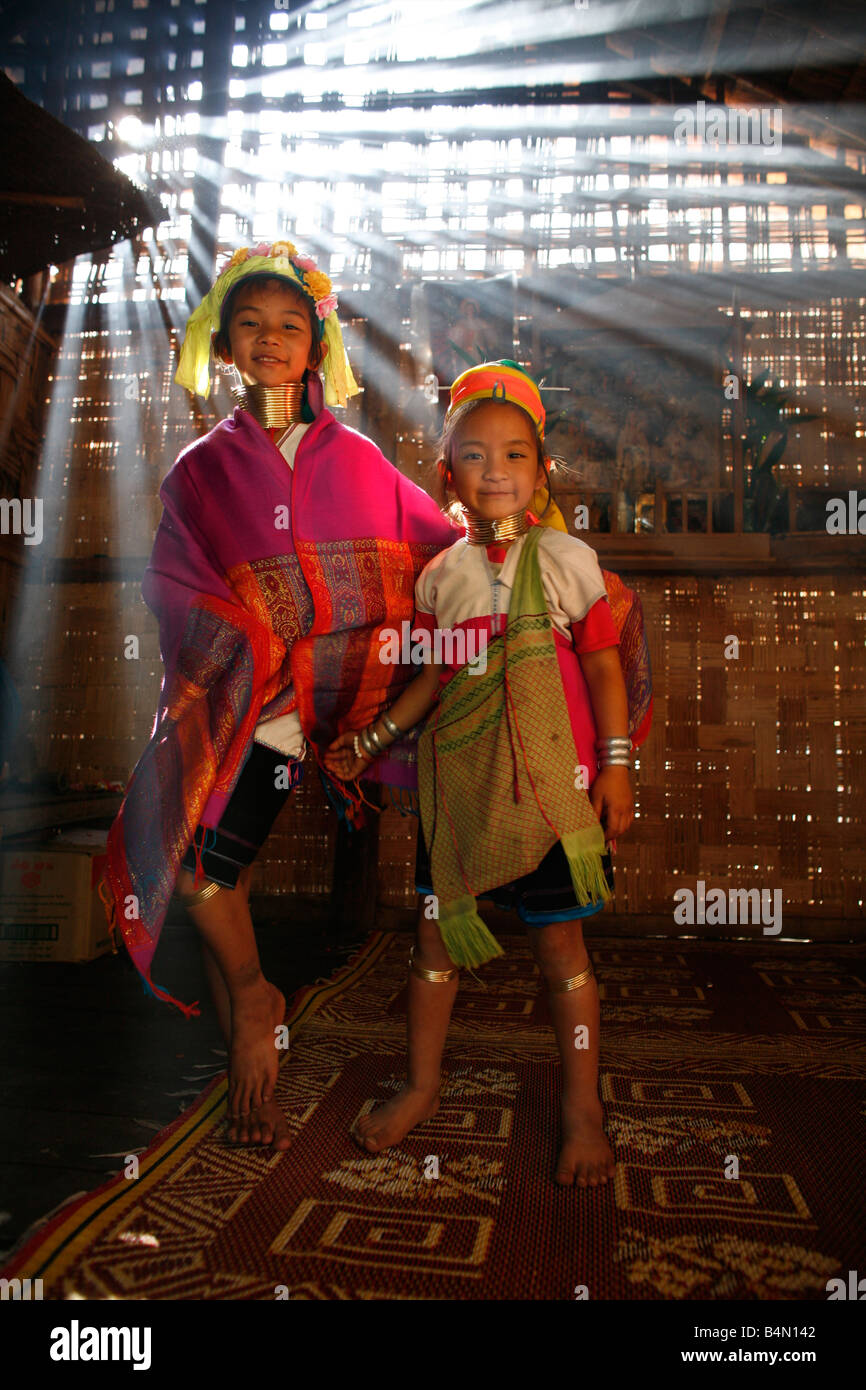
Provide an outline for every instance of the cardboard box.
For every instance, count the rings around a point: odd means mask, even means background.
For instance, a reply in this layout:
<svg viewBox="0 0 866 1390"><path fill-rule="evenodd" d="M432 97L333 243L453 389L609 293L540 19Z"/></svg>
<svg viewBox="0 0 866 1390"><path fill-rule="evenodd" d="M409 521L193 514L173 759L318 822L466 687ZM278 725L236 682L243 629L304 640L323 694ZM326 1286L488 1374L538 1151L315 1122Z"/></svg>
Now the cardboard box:
<svg viewBox="0 0 866 1390"><path fill-rule="evenodd" d="M107 831L70 830L44 843L18 844L0 843L0 961L83 961L95 959L111 949L110 935L103 905L96 890L96 857L104 852Z"/></svg>

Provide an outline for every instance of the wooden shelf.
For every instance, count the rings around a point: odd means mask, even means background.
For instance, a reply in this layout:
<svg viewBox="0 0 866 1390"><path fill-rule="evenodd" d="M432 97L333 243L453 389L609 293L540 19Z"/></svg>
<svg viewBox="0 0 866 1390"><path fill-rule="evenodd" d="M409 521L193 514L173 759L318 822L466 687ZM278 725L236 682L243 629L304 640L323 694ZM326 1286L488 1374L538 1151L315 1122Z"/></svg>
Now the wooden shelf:
<svg viewBox="0 0 866 1390"><path fill-rule="evenodd" d="M52 827L99 818L114 818L122 802L122 793L104 792L55 794L6 789L0 792L0 841L12 836L51 829Z"/></svg>
<svg viewBox="0 0 866 1390"><path fill-rule="evenodd" d="M618 573L711 574L723 577L733 574L843 572L866 567L866 536L830 536L825 533L803 532L774 537L764 533L690 533L655 536L642 536L627 534L584 533L581 537L596 550L601 565Z"/></svg>

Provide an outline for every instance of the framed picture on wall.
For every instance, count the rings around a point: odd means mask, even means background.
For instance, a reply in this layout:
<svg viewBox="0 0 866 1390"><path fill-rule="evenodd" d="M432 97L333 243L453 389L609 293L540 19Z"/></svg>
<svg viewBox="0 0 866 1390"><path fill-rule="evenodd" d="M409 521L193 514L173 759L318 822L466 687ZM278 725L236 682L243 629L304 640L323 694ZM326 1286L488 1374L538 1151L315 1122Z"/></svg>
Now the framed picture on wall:
<svg viewBox="0 0 866 1390"><path fill-rule="evenodd" d="M630 342L615 334L557 328L537 334L542 361L532 364L533 374L546 385L569 388L545 400L549 420L546 438L550 449L574 464L587 486L617 485L632 497L654 491L657 479L669 488L712 488L721 486L723 342L717 332L687 333L680 329L666 334L664 346ZM532 326L521 322L521 356L528 356Z"/></svg>
<svg viewBox="0 0 866 1390"><path fill-rule="evenodd" d="M423 293L430 352L430 368L442 388L448 388L465 369L482 361L513 357L514 350L514 277L509 274L503 277L455 282L424 282ZM441 414L447 405L447 390L440 393Z"/></svg>

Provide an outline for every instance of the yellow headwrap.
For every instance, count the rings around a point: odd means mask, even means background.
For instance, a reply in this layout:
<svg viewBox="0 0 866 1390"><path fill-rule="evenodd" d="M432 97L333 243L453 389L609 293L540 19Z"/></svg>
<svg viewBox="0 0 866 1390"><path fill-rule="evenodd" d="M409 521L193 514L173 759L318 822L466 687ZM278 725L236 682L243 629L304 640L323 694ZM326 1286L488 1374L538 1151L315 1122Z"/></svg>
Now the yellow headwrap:
<svg viewBox="0 0 866 1390"><path fill-rule="evenodd" d="M348 360L336 311L337 301L329 277L317 269L312 260L298 255L293 243L283 240L272 244L262 243L253 248L239 248L221 272L212 288L189 318L175 378L175 382L207 399L211 389L210 370L211 334L220 327L220 312L225 296L238 281L253 274L264 272L291 280L314 302L318 319L322 325L321 336L329 348L323 366L326 404L344 406L349 398L359 391Z"/></svg>

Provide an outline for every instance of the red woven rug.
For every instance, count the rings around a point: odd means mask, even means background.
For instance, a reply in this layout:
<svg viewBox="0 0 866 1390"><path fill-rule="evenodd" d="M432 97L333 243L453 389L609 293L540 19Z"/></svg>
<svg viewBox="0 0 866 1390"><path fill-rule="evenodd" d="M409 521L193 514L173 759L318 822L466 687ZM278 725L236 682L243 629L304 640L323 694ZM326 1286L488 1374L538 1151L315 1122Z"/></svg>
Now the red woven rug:
<svg viewBox="0 0 866 1390"><path fill-rule="evenodd" d="M446 1082L439 1116L385 1155L365 1155L348 1136L354 1118L397 1089L403 1076L407 937L376 934L334 980L301 991L289 1010L291 1045L277 1088L295 1138L286 1154L227 1147L221 1140L226 1080L218 1080L141 1156L139 1180L115 1179L57 1214L9 1263L3 1275L43 1279L45 1298L252 1299L575 1299L584 1289L590 1299L827 1299L826 1280L866 1266L866 1215L861 1195L862 1121L866 1099L866 1020L861 949L790 944L589 941L602 995L601 1089L617 1174L603 1189L558 1189L551 1180L556 1151L558 1063L537 976L524 937L503 939L507 954L482 970L486 990L465 972L446 1055Z"/></svg>

